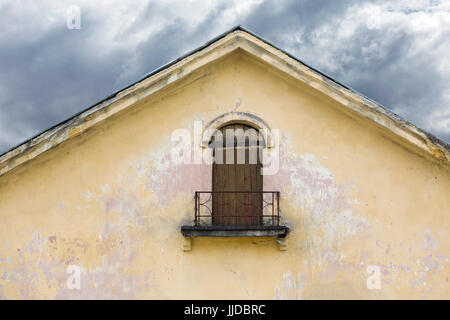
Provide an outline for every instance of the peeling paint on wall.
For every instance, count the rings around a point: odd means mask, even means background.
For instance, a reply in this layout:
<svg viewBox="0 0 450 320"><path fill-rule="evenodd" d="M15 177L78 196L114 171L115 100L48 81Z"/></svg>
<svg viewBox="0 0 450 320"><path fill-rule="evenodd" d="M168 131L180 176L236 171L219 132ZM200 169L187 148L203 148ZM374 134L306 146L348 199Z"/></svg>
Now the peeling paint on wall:
<svg viewBox="0 0 450 320"><path fill-rule="evenodd" d="M361 120L348 117L330 106L330 99L278 73L261 63L237 53L226 58L219 67L213 64L187 85L176 87L180 80L173 81L173 90L154 98L149 96L133 109L111 118L95 130L83 130L69 141L0 176L0 299L93 299L154 298L221 299L404 298L448 298L449 259L448 218L450 180L447 170L429 160L406 151ZM208 123L233 109L239 100L239 112L257 115L274 129L280 128L280 170L276 175L264 177L264 189L281 191L281 217L291 229L287 251L279 251L275 239L258 238L218 239L194 239L191 252L183 252L180 225L193 223L194 191L211 189L211 165L176 165L170 162L170 132L180 127L192 131L190 125L198 118ZM67 267L77 265L81 270L81 290L67 288ZM366 285L370 265L380 267L381 290L371 290Z"/></svg>

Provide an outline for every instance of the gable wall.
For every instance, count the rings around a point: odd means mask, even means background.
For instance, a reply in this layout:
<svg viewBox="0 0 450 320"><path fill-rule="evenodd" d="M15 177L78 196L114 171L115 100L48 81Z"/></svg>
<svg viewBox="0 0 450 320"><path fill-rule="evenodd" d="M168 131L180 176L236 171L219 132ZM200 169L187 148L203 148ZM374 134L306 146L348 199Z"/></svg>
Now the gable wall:
<svg viewBox="0 0 450 320"><path fill-rule="evenodd" d="M448 170L403 146L391 136L366 121L343 112L339 105L308 87L239 52L224 58L155 94L52 150L0 177L0 298L261 298L448 298L448 215L450 204L450 175ZM171 134L175 129L186 128L194 135L194 120L207 122L230 111L251 113L266 121L272 129L279 129L280 170L276 175L264 177L265 190L281 190L281 208L283 217L292 230L288 251L279 251L274 239L194 239L192 252L181 251L182 238L178 228L193 219L193 191L211 189L211 168L207 165L175 165L170 162ZM81 290L69 290L66 285L68 265L82 266ZM369 290L366 284L369 265L376 265L381 273L381 290Z"/></svg>

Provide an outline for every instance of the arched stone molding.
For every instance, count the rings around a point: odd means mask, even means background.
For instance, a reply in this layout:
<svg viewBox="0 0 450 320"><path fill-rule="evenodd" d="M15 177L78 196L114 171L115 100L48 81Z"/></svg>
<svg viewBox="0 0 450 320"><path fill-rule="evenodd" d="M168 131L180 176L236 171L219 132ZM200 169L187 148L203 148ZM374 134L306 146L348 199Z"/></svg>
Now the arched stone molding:
<svg viewBox="0 0 450 320"><path fill-rule="evenodd" d="M264 137L265 143L267 148L274 148L274 141L271 130L267 123L263 120L257 116L249 113L241 112L230 112L221 115L215 118L208 123L204 128L202 132L201 146L207 148L211 138L214 133L214 130L226 125L236 123L245 124L253 127L259 130Z"/></svg>

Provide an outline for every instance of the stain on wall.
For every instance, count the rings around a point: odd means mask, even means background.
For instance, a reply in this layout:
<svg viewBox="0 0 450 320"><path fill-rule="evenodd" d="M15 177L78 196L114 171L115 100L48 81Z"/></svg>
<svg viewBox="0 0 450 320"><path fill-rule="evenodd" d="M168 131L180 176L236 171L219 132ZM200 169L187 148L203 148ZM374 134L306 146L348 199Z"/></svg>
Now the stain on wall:
<svg viewBox="0 0 450 320"><path fill-rule="evenodd" d="M132 108L0 177L0 299L146 299L228 299L399 298L448 298L449 259L448 219L450 175L447 169L402 148L381 134L378 128L342 112L327 98L265 65L239 53L199 70L204 76L191 78L142 100ZM205 123L237 108L242 112L256 115L279 132L280 171L264 178L264 189L281 191L281 220L291 228L287 251L279 251L274 238L194 239L192 251L183 253L180 226L192 222L195 190L211 190L211 165L175 165L170 161L171 135L174 129L185 128L194 135L193 122L202 118ZM373 291L366 286L369 265L380 267L381 288ZM69 289L67 268L72 265L80 266L80 289Z"/></svg>

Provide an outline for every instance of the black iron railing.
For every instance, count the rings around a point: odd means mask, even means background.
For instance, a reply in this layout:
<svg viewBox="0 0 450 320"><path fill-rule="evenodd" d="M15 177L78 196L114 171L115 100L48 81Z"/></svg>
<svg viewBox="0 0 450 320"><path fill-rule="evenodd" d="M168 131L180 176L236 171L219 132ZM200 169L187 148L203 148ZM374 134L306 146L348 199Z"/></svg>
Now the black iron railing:
<svg viewBox="0 0 450 320"><path fill-rule="evenodd" d="M195 215L194 222L195 226L206 226L210 225L225 226L279 226L280 218L279 202L280 196L280 192L276 191L197 191L195 194Z"/></svg>

